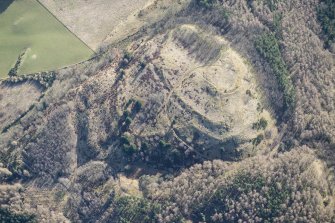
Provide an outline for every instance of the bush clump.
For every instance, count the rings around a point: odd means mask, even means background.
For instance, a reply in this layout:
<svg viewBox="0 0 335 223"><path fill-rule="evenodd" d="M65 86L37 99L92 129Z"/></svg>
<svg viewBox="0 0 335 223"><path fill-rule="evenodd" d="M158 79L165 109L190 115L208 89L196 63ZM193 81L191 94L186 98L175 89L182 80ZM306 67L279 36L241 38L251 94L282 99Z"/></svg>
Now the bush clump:
<svg viewBox="0 0 335 223"><path fill-rule="evenodd" d="M331 44L335 43L335 1L333 0L323 0L318 9L318 19L321 24L322 30L326 38L325 43L326 43L326 47L330 47L332 45Z"/></svg>
<svg viewBox="0 0 335 223"><path fill-rule="evenodd" d="M285 108L290 110L294 108L295 102L295 94L293 85L289 75L286 65L282 57L278 41L276 37L273 33L269 32L264 32L255 42L255 46L260 55L268 62L274 73L277 79L280 88L283 92L284 98L284 104Z"/></svg>
<svg viewBox="0 0 335 223"><path fill-rule="evenodd" d="M0 208L0 222L3 223L33 223L37 222L34 215L24 214L17 214L10 211L6 209Z"/></svg>
<svg viewBox="0 0 335 223"><path fill-rule="evenodd" d="M258 134L260 135L256 135L258 136L252 140L253 145L257 146L263 141L264 137L264 135L262 134Z"/></svg>
<svg viewBox="0 0 335 223"><path fill-rule="evenodd" d="M262 129L265 130L268 124L267 120L266 119L262 117L260 120L253 124L252 128L258 130Z"/></svg>
<svg viewBox="0 0 335 223"><path fill-rule="evenodd" d="M160 210L160 206L154 203L152 203L145 199L132 196L124 196L117 198L115 204L115 208L111 217L114 221L111 222L127 223L131 223L135 222L140 223L150 223L157 222L157 214Z"/></svg>
<svg viewBox="0 0 335 223"><path fill-rule="evenodd" d="M125 135L123 135L122 137L121 135L120 141L122 150L127 156L131 156L139 151L139 150L133 142L132 142L133 140L129 137Z"/></svg>
<svg viewBox="0 0 335 223"><path fill-rule="evenodd" d="M213 6L216 2L218 0L196 0L196 2L195 0L196 4L202 8L208 9L212 7L213 7Z"/></svg>

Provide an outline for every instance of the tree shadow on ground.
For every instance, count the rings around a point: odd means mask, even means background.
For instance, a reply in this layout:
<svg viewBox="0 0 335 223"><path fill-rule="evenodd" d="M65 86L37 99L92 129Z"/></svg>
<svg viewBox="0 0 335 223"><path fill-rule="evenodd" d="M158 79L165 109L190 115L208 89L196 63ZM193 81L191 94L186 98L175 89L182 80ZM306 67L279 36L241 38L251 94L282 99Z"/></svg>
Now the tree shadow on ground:
<svg viewBox="0 0 335 223"><path fill-rule="evenodd" d="M0 14L4 12L14 1L15 0L0 0Z"/></svg>

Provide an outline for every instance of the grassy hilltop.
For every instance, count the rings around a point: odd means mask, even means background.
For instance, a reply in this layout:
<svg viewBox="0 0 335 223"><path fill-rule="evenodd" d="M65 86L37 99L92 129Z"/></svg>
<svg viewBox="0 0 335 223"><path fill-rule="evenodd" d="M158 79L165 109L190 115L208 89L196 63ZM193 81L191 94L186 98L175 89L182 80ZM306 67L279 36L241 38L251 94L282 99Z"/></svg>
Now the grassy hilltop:
<svg viewBox="0 0 335 223"><path fill-rule="evenodd" d="M142 0L130 5L133 0L41 0L42 4L47 8L68 28L86 43L99 52L92 59L54 71L10 77L0 83L0 222L159 223L261 223L266 222L335 223L335 99L334 20L333 0ZM31 0L18 0L11 4L7 0L1 9L0 19L7 17L4 32L10 33L15 31L14 23L21 28L14 35L26 38L13 54L7 69L14 66L20 72L33 67L32 59L39 60L37 65L52 64L71 55L72 47L82 46L80 41L76 40L78 45L62 42L60 48L50 43L48 37L60 40L51 30L63 30L69 37L73 36L44 9ZM55 21L54 27L39 19L37 15L20 7L29 5L45 14L41 17ZM41 56L34 51L55 46L54 52ZM7 45L0 42L1 48L6 48L15 38L3 37ZM19 24L34 20L31 30ZM33 37L40 38L34 47L28 40ZM36 23L45 24L42 31ZM36 31L39 35L30 35L30 31Z"/></svg>

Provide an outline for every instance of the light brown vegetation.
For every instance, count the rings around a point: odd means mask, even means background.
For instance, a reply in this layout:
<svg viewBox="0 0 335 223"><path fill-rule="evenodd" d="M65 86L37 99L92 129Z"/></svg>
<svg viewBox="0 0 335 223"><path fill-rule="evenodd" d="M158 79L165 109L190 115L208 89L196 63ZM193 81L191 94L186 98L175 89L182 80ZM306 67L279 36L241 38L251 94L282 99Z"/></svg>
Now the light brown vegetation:
<svg viewBox="0 0 335 223"><path fill-rule="evenodd" d="M334 222L334 181L332 168L334 153L334 68L331 53L323 48L315 12L318 1L291 0L287 1L218 1L212 9L201 9L194 5L184 8L184 1L176 2L168 9L170 1L152 1L139 15L148 16L141 21L131 16L123 23L117 26L105 42L113 43L125 37L124 27L130 26L129 34L137 33L122 44L123 50L111 50L89 62L59 72L56 79L33 109L5 133L1 134L0 148L6 155L1 168L8 173L3 179L11 183L25 180L22 185L28 192L45 188L51 189L52 193L45 194L45 198L54 197L54 202L49 204L44 198L29 198L30 193L22 193L15 189L12 209L20 211L22 196L26 202L26 209L37 213L41 221L58 203L57 217L77 222L120 222L120 211L116 206L123 196L133 197L138 201L162 205L152 222L181 222L186 220L213 222L263 222L267 220L275 222ZM274 32L279 43L281 52L296 91L297 104L293 111L283 111L283 97L269 64L255 49L254 42L262 32ZM138 213L132 213L138 206L124 204L127 212L135 215L134 219L146 219ZM0 205L9 200L7 188L4 193L0 193ZM269 123L265 128L253 128L263 118ZM40 201L44 211L39 211L31 205ZM165 15L160 22L152 24L145 19L159 20L159 15ZM274 18L278 13L282 16L279 23ZM258 144L254 142L259 137L264 139ZM320 155L328 155L325 163ZM141 26L146 26L146 30L139 31ZM141 177L139 173L148 173Z"/></svg>
<svg viewBox="0 0 335 223"><path fill-rule="evenodd" d="M17 118L29 109L30 106L37 102L41 94L41 90L33 83L29 83L19 84L12 86L4 84L0 84L0 132L8 125L15 121L16 117Z"/></svg>
<svg viewBox="0 0 335 223"><path fill-rule="evenodd" d="M147 0L138 0L134 1L128 0L97 0L93 1L79 0L72 1L64 0L40 0L41 3L47 8L69 29L90 47L94 50L97 50L100 45L110 32L130 15L146 4Z"/></svg>

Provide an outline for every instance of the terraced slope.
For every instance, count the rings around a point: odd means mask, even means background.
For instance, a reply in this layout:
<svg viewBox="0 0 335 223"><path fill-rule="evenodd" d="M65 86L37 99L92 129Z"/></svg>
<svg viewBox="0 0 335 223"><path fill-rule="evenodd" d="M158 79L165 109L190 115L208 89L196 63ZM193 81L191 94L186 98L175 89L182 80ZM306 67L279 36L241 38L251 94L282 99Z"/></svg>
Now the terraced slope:
<svg viewBox="0 0 335 223"><path fill-rule="evenodd" d="M315 20L317 1L247 1L243 0L209 1L195 0L189 5L182 5L188 1L155 0L117 26L103 42L113 44L105 48L104 53L88 61L54 72L11 78L0 85L6 94L0 101L0 112L10 108L13 115L4 114L2 121L10 120L11 125L0 133L0 214L5 209L17 214L34 213L39 222L134 222L138 223L159 222L165 223L202 222L335 222L334 176L332 127L333 107L332 83L333 59L318 37L319 24ZM297 100L296 107L288 109L284 104L285 89L281 88L277 71L285 71L286 78L291 78ZM23 92L31 92L31 97L15 108L7 96L15 93L14 100L24 100ZM12 122L13 118L31 104L29 111ZM40 93L35 87L42 87Z"/></svg>
<svg viewBox="0 0 335 223"><path fill-rule="evenodd" d="M137 41L128 49L129 53L119 59L119 65L110 65L78 87L70 87L71 96L66 99L65 106L51 105L45 108L46 120L39 132L38 141L22 145L22 149L29 151L26 157L30 163L31 171L44 178L43 183L48 182L61 173L67 175L72 173L73 168L95 159L104 160L116 168L122 168L132 160L135 168L137 161L153 163L158 168L166 169L170 166L186 166L198 161L218 158L226 160L236 160L252 155L269 147L277 136L275 124L267 110L263 108L254 76L241 56L229 47L229 43L217 36L211 37L196 26L184 25L142 43ZM55 145L64 150L59 161L44 163L53 170L47 173L38 163L45 162L45 158ZM263 118L268 124L263 128L254 127ZM67 129L58 133L58 127ZM63 91L56 86L62 83L56 83L54 88ZM65 133L68 140L61 139ZM195 41L187 42L192 37ZM57 119L58 126L53 126ZM206 54L205 58L198 57Z"/></svg>
<svg viewBox="0 0 335 223"><path fill-rule="evenodd" d="M121 196L125 194L142 197L137 178L145 173L152 174L185 168L198 162L215 159L238 160L261 153L265 153L277 137L275 122L267 110L263 108L254 74L243 58L229 46L229 42L223 38L210 33L195 25L184 24L160 34L133 42L124 53L117 50L112 53L112 63L105 63L89 77L71 77L71 73L61 73L51 88L31 112L20 120L19 125L23 126L24 131L15 133L17 125L12 127L4 134L3 146L13 133L20 135L14 145L9 145L2 153L10 153L9 158L16 160L18 173L34 179L32 184L27 190L36 190L35 185L40 188L51 187L55 189L44 195L49 197L60 196L54 202L60 204L57 217L62 218L62 208L71 207L65 215L74 221L103 221L108 213L114 213L112 203L117 201L114 195ZM39 211L39 216L46 216L55 204L46 204L46 201L37 196L30 198L26 192L25 205L36 211L32 204L39 202L47 208ZM99 200L99 204L90 204L88 209L84 208L85 204L80 195L84 191ZM268 124L263 128L254 128L262 117ZM134 177L118 175L115 179L111 173L131 172ZM74 184L81 185L79 191L72 191ZM63 191L58 194L56 189ZM64 192L64 187L70 190Z"/></svg>

